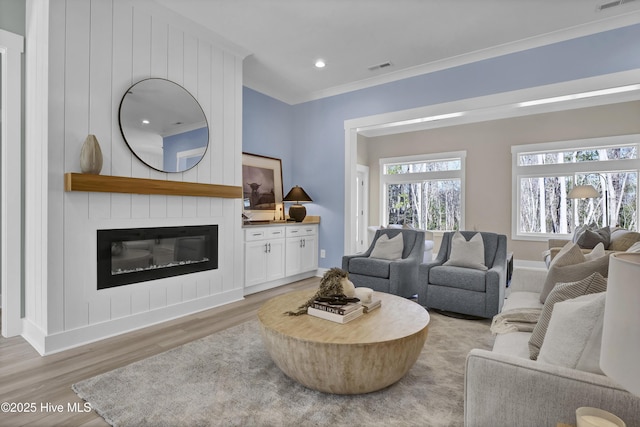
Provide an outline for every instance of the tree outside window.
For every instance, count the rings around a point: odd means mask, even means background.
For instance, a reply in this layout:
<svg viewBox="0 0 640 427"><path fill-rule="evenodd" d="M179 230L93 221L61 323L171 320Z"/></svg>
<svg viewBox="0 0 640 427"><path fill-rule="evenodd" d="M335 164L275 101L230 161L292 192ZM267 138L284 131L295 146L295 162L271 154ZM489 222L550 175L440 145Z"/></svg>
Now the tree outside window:
<svg viewBox="0 0 640 427"><path fill-rule="evenodd" d="M381 160L383 198L385 209L383 214L387 224L396 224L409 225L415 228L436 231L457 230L461 228L463 219L463 202L464 153L445 153L437 155L427 155L418 157L387 159Z"/></svg>
<svg viewBox="0 0 640 427"><path fill-rule="evenodd" d="M608 225L633 230L638 230L638 204L637 193L639 161L638 156L638 143L630 144L621 144L619 139L607 138L608 145L579 147L568 149L518 153L514 171L517 175L518 211L518 234L527 235L536 235L571 234L577 226L584 224ZM591 199L571 199L567 197L571 189L579 185L592 185L601 196ZM575 141L575 145L591 143L593 141Z"/></svg>

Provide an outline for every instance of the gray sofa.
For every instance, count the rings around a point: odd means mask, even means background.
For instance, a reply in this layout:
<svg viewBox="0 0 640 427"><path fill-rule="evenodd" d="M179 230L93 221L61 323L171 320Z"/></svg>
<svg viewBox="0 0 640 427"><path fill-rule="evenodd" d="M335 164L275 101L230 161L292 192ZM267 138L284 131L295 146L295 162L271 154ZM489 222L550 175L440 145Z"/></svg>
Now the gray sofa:
<svg viewBox="0 0 640 427"><path fill-rule="evenodd" d="M382 229L377 230L373 241L367 251L359 254L342 256L342 269L349 273L349 278L356 287L367 287L377 291L388 293L405 297L411 297L417 293L418 275L418 267L423 258L425 239L425 232L407 229ZM403 236L403 249L401 259L392 260L373 258L369 257L377 241L381 236L386 235L390 238L397 236L400 232Z"/></svg>
<svg viewBox="0 0 640 427"><path fill-rule="evenodd" d="M575 425L575 409L584 406L597 407L614 413L624 420L628 427L640 427L640 398L629 393L605 376L530 360L528 343L531 332L511 332L497 335L492 351L474 349L469 353L466 363L464 409L465 427L509 426L513 427L554 426L558 423ZM513 275L510 292L502 310L542 307L539 297L547 274L546 269L516 268Z"/></svg>
<svg viewBox="0 0 640 427"><path fill-rule="evenodd" d="M506 236L490 232L460 231L467 241L479 232L482 236L484 245L484 265L489 269L485 271L471 268L442 265L449 259L451 252L451 240L454 235L453 231L444 233L441 245L436 259L432 262L422 264L419 269L419 281L418 302L425 307L480 317L489 318L500 312L505 293L507 269L507 247Z"/></svg>

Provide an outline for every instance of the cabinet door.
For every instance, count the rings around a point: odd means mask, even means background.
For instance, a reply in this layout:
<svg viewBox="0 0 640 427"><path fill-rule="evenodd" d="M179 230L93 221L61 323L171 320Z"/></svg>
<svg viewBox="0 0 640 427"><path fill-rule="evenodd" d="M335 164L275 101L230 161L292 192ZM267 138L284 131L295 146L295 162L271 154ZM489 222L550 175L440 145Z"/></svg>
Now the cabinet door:
<svg viewBox="0 0 640 427"><path fill-rule="evenodd" d="M275 239L267 241L266 272L266 281L278 279L285 276L285 239Z"/></svg>
<svg viewBox="0 0 640 427"><path fill-rule="evenodd" d="M297 237L293 238L286 238L286 275L289 276L294 275L300 272L300 260L301 254L302 238Z"/></svg>
<svg viewBox="0 0 640 427"><path fill-rule="evenodd" d="M318 264L317 253L317 241L315 236L306 236L303 238L303 242L300 254L300 272L306 272L312 270L317 269Z"/></svg>
<svg viewBox="0 0 640 427"><path fill-rule="evenodd" d="M264 240L263 241L247 242L245 244L245 285L248 286L259 284L266 281L267 271L267 258L268 242Z"/></svg>

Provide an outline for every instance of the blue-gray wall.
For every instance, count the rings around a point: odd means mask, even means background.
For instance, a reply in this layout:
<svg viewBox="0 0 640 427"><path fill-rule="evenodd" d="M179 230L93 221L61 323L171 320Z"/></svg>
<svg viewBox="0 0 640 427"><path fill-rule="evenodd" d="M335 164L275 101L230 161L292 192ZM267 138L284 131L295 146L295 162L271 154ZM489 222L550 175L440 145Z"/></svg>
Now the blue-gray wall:
<svg viewBox="0 0 640 427"><path fill-rule="evenodd" d="M245 87L243 91L243 152L270 157L280 158L282 162L283 194L285 196L292 186L299 183L293 181L294 140L293 135L293 107L280 101ZM304 188L304 184L300 184Z"/></svg>
<svg viewBox="0 0 640 427"><path fill-rule="evenodd" d="M20 35L25 36L26 20L25 22L26 10L26 1L22 0L0 0L0 29L1 29Z"/></svg>
<svg viewBox="0 0 640 427"><path fill-rule="evenodd" d="M288 133L282 127L292 126L290 143L280 142L273 146L260 146L272 156L286 158L291 170L291 177L295 183L304 187L314 201L306 206L309 215L321 215L319 246L327 252L327 258L319 260L320 267L328 268L341 265L344 237L344 120L505 92L640 68L640 24L488 59L390 83L291 106L292 116L288 114L278 124L271 122L279 118L267 108L276 100L267 101L254 92L245 98L243 124L243 148L247 151L260 143L254 139L260 135L253 126L267 126L279 129L284 136ZM251 105L257 99L261 105Z"/></svg>

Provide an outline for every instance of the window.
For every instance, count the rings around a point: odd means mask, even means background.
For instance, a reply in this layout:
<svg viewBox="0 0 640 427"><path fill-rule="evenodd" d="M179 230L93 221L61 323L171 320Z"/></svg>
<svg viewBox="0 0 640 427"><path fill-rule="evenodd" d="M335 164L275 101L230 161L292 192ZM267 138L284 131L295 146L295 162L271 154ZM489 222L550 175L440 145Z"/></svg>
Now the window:
<svg viewBox="0 0 640 427"><path fill-rule="evenodd" d="M464 229L464 173L466 152L455 152L406 157L380 159L381 175L382 222L386 224L406 224L419 229L440 231Z"/></svg>
<svg viewBox="0 0 640 427"><path fill-rule="evenodd" d="M517 146L512 147L514 187L513 221L514 235L523 238L546 238L556 235L570 235L578 225L595 223L600 226L617 226L636 231L638 227L638 205L637 188L640 163L638 153L640 145L640 134L624 136ZM569 192L578 185L589 185L595 188L599 196L592 198L569 198Z"/></svg>

